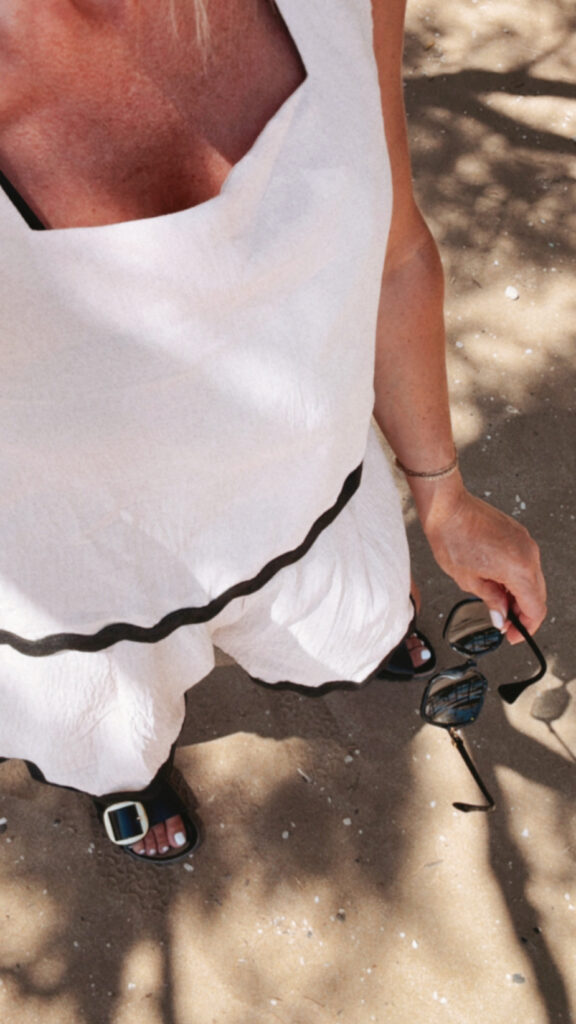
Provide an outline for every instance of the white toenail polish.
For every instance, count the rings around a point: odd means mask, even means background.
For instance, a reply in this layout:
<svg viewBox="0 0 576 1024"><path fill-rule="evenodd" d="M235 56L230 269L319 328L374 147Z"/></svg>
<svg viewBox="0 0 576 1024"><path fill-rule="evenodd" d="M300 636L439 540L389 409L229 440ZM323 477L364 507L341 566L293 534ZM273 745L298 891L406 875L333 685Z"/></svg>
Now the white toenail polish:
<svg viewBox="0 0 576 1024"><path fill-rule="evenodd" d="M157 851L154 849L152 849L148 851L148 855L151 856L155 856Z"/></svg>
<svg viewBox="0 0 576 1024"><path fill-rule="evenodd" d="M502 615L499 611L495 610L490 610L490 617L493 625L497 630L502 630L504 625L504 619Z"/></svg>
<svg viewBox="0 0 576 1024"><path fill-rule="evenodd" d="M186 837L183 832L179 832L174 835L174 841L176 845L180 847L186 844Z"/></svg>
<svg viewBox="0 0 576 1024"><path fill-rule="evenodd" d="M160 853L164 854L168 852L170 848L169 846L164 846L160 848Z"/></svg>
<svg viewBox="0 0 576 1024"><path fill-rule="evenodd" d="M420 652L420 659L424 662L429 660L432 656L430 650L426 649L427 648L422 648Z"/></svg>

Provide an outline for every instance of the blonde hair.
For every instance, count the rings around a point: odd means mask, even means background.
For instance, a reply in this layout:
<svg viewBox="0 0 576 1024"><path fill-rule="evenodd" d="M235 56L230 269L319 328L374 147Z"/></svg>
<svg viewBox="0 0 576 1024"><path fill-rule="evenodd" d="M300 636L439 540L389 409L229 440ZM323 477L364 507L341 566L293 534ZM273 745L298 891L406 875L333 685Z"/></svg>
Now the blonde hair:
<svg viewBox="0 0 576 1024"><path fill-rule="evenodd" d="M193 0L195 11L196 29L197 37L203 46L207 45L209 34L209 23L207 9L207 0Z"/></svg>
<svg viewBox="0 0 576 1024"><path fill-rule="evenodd" d="M207 46L209 37L209 22L207 8L208 4L208 0L191 0L194 10L196 34L197 38L204 50ZM174 33L179 34L178 16L177 9L177 0L169 0L169 6L170 16Z"/></svg>

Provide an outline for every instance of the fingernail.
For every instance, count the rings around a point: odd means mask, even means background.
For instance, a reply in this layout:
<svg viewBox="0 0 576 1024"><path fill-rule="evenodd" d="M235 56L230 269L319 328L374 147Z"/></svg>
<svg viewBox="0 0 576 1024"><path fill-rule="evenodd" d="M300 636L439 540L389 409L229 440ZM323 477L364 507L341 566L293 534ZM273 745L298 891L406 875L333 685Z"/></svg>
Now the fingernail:
<svg viewBox="0 0 576 1024"><path fill-rule="evenodd" d="M502 615L499 611L490 609L490 617L493 625L497 630L502 630L504 626L504 619Z"/></svg>
<svg viewBox="0 0 576 1024"><path fill-rule="evenodd" d="M186 835L182 832L177 832L174 836L174 841L176 845L180 847L186 844Z"/></svg>

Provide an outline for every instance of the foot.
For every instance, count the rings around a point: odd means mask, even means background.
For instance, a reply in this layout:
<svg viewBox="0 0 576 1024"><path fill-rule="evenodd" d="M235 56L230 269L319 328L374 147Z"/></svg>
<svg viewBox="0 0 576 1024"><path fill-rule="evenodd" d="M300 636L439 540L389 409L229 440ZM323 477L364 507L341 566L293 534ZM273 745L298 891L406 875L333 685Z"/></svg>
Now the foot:
<svg viewBox="0 0 576 1024"><path fill-rule="evenodd" d="M177 850L185 846L187 841L184 823L181 817L177 815L169 818L165 821L151 828L143 840L130 847L133 852L140 855L152 857L165 855L172 849Z"/></svg>
<svg viewBox="0 0 576 1024"><path fill-rule="evenodd" d="M179 792L182 786L177 773L168 765L164 765L146 788L137 792L117 792L100 797L94 797L94 803L109 839L137 859L149 859L152 863L161 864L175 863L193 852L200 840L200 823ZM145 829L149 830L140 838Z"/></svg>
<svg viewBox="0 0 576 1024"><path fill-rule="evenodd" d="M424 666L433 658L432 650L428 647L422 634L414 632L407 635L405 643L413 665L414 669L417 670Z"/></svg>
<svg viewBox="0 0 576 1024"><path fill-rule="evenodd" d="M433 651L427 646L426 639L422 634L415 630L407 635L405 643L414 668L417 670L423 666L433 658ZM421 594L419 588L412 577L411 581L410 594L416 618L419 615L421 607Z"/></svg>

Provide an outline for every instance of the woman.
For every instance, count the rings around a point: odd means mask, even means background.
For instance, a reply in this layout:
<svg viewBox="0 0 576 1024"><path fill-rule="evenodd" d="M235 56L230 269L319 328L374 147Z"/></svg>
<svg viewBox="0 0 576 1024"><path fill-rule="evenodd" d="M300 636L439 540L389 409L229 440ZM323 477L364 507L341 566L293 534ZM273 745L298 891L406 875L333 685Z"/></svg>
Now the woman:
<svg viewBox="0 0 576 1024"><path fill-rule="evenodd" d="M256 678L315 686L334 680L364 681L383 663L390 674L404 636L417 672L427 653L412 620L408 560L399 504L384 457L370 433L371 409L408 477L423 527L439 565L464 589L484 598L504 630L510 605L532 633L545 616L545 589L536 545L521 526L467 493L458 471L447 406L440 260L412 196L401 83L404 0L279 0L212 0L205 10L197 0L142 5L136 0L26 0L0 19L0 162L4 347L2 401L3 472L0 682L4 715L0 744L2 755L30 759L48 781L95 794L110 837L162 864L193 848L196 828L160 769L182 725L184 692L213 667L213 642L231 654Z"/></svg>

